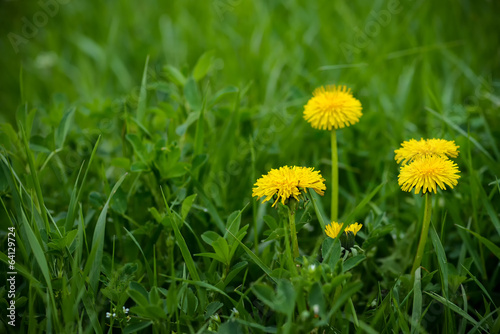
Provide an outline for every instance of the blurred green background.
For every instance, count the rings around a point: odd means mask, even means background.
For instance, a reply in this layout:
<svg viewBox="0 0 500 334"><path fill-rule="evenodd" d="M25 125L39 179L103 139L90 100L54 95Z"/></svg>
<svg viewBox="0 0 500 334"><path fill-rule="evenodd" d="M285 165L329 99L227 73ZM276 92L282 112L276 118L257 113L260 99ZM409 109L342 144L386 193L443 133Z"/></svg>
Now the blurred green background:
<svg viewBox="0 0 500 334"><path fill-rule="evenodd" d="M0 14L1 36L1 65L0 93L2 118L10 118L21 102L27 101L31 104L49 106L63 99L73 102L87 102L96 99L110 99L127 94L139 85L146 57L150 56L151 71L158 73L163 65L170 64L185 70L193 66L200 55L207 50L215 50L218 65L212 75L211 84L217 87L227 84L239 86L252 82L250 94L256 103L269 107L308 94L314 87L326 83L348 83L364 101L365 111L381 112L392 121L411 115L409 120L418 124L422 119L421 108L430 100L429 91L433 91L438 103L449 109L458 104L463 105L466 98L485 88L491 88L498 76L499 44L498 1L371 1L312 1L280 0L262 1L230 0L144 1L140 3L109 1L43 1L2 1ZM24 96L20 95L20 66L23 66ZM38 14L48 7L49 15Z"/></svg>

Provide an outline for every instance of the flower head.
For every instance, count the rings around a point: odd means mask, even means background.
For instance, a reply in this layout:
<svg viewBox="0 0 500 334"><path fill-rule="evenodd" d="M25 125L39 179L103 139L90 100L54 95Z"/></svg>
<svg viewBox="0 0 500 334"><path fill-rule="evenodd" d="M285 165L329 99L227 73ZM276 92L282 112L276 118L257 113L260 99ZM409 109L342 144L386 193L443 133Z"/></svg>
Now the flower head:
<svg viewBox="0 0 500 334"><path fill-rule="evenodd" d="M325 231L325 232L328 236L332 238L336 238L344 225L336 222L331 222L331 224L327 225ZM355 236L362 226L362 224L355 223L348 226L343 231L347 234L350 232Z"/></svg>
<svg viewBox="0 0 500 334"><path fill-rule="evenodd" d="M422 188L423 193L430 192L436 193L437 184L442 190L446 189L445 184L452 188L457 184L457 181L460 177L458 167L454 162L444 157L438 156L426 156L406 165L401 167L398 182L404 192L405 191L410 192L415 186L415 192L417 195Z"/></svg>
<svg viewBox="0 0 500 334"><path fill-rule="evenodd" d="M395 160L399 163L407 164L419 158L429 156L433 156L450 157L454 158L458 156L458 150L459 146L456 145L454 141L450 141L442 139L422 139L419 141L412 139L402 143L400 148L395 151Z"/></svg>
<svg viewBox="0 0 500 334"><path fill-rule="evenodd" d="M357 123L362 115L362 107L360 101L353 97L351 91L344 86L337 86L334 85L318 88L313 92L313 96L304 107L304 118L310 123L313 128L325 130L329 130L341 128Z"/></svg>
<svg viewBox="0 0 500 334"><path fill-rule="evenodd" d="M280 200L284 205L285 201L293 197L298 201L299 200L299 196L306 188L310 188L320 195L324 195L324 191L326 187L324 183L325 179L321 175L319 171L314 171L314 168L300 167L293 166L293 167L284 166L277 169L273 169L267 174L258 179L254 185L252 197L265 197L264 202L268 201L275 195L277 195L272 207Z"/></svg>

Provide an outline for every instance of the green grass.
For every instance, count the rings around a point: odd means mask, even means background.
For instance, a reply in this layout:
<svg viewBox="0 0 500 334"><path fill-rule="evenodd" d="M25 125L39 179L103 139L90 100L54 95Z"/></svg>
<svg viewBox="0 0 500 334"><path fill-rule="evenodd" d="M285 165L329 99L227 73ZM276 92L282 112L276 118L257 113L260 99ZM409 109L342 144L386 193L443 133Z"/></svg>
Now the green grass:
<svg viewBox="0 0 500 334"><path fill-rule="evenodd" d="M371 1L264 1L230 0L149 2L138 5L126 2L71 2L59 5L57 12L15 52L7 34L23 35L23 23L41 10L40 4L5 1L0 12L1 39L0 118L0 261L8 263L8 227L16 227L16 328L8 326L8 266L3 264L0 276L1 332L24 333L136 333L277 333L400 333L499 333L500 188L499 43L498 3L493 1ZM424 213L424 197L400 190L394 152L404 140L421 137L454 140L461 148L456 162L461 172L457 187L433 195L431 224L420 270L410 276ZM303 108L315 87L327 84L346 84L364 106L359 124L337 131L339 170L339 221L364 224L356 238L357 252L346 254L338 242L326 237L323 231L331 208L331 166L330 133L312 129L302 117ZM328 182L324 197L311 193L295 214L301 258L292 259L288 241L286 207L275 208L252 197L252 186L260 176L283 165L314 166Z"/></svg>

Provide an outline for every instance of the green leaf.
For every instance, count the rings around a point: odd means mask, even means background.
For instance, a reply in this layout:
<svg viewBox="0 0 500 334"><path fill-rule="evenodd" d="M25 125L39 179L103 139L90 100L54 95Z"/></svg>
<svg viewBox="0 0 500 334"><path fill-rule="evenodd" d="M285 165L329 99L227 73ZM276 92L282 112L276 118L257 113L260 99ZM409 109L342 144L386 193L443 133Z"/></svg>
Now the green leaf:
<svg viewBox="0 0 500 334"><path fill-rule="evenodd" d="M438 112L428 107L425 107L426 110L442 120L452 128L469 140L480 151L491 160L495 160L493 158L483 146L475 139L471 137L462 129L451 120L447 117L444 115L439 114Z"/></svg>
<svg viewBox="0 0 500 334"><path fill-rule="evenodd" d="M211 258L216 260L224 264L226 264L226 259L222 256L216 253L205 252L203 253L198 253L193 255L196 256L201 256Z"/></svg>
<svg viewBox="0 0 500 334"><path fill-rule="evenodd" d="M217 103L227 95L239 92L239 90L237 87L233 86L227 86L220 90L213 96L208 105L210 107L211 107Z"/></svg>
<svg viewBox="0 0 500 334"><path fill-rule="evenodd" d="M370 201L380 190L385 184L387 182L384 182L379 185L366 196L363 199L351 212L345 219L343 219L344 223L348 223L349 224L354 221L354 218L358 215L359 215L361 211Z"/></svg>
<svg viewBox="0 0 500 334"><path fill-rule="evenodd" d="M287 315L291 315L295 307L295 303L296 293L293 286L289 281L284 279L279 279L277 285L277 289L276 293L272 288L267 285L261 284L257 284L252 287L252 290L256 296L272 309L278 312L283 313Z"/></svg>
<svg viewBox="0 0 500 334"><path fill-rule="evenodd" d="M477 321L473 318L467 313L459 307L450 301L437 294L433 292L430 292L424 291L425 293L442 304L461 316L466 319L474 325L477 325ZM484 328L481 329L485 330Z"/></svg>
<svg viewBox="0 0 500 334"><path fill-rule="evenodd" d="M58 149L62 148L64 144L70 126L72 122L73 116L75 111L75 107L69 109L69 111L65 113L58 127L55 132L55 147Z"/></svg>
<svg viewBox="0 0 500 334"><path fill-rule="evenodd" d="M291 282L282 278L278 283L276 296L275 303L277 312L278 311L286 314L291 316L295 308L296 293L294 288Z"/></svg>
<svg viewBox="0 0 500 334"><path fill-rule="evenodd" d="M35 152L45 153L50 154L52 152L49 148L45 146L32 143L30 143L29 147L31 148L29 149Z"/></svg>
<svg viewBox="0 0 500 334"><path fill-rule="evenodd" d="M487 239L483 237L475 232L474 232L469 229L463 227L459 225L455 224L458 227L472 234L473 235L485 245L499 260L500 258L500 247L497 246Z"/></svg>
<svg viewBox="0 0 500 334"><path fill-rule="evenodd" d="M175 131L178 136L183 136L186 132L190 125L197 121L200 115L200 112L198 111L193 111L189 113L188 116L184 122L185 123L183 123L177 127Z"/></svg>
<svg viewBox="0 0 500 334"><path fill-rule="evenodd" d="M71 229L74 223L76 215L77 209L77 204L80 199L83 189L83 188L86 183L87 176L91 165L95 156L100 140L101 136L99 136L95 143L88 163L80 186L78 186L79 177L81 172L83 168L83 163L77 176L70 199L70 202L68 208L68 213L66 217L64 226L67 231Z"/></svg>
<svg viewBox="0 0 500 334"><path fill-rule="evenodd" d="M154 276L150 266L148 260L145 255L139 243L136 239L133 234L124 227L123 227L125 230L127 234L138 248L141 253L143 257L147 272L150 282L154 280Z"/></svg>
<svg viewBox="0 0 500 334"><path fill-rule="evenodd" d="M253 293L265 304L272 309L275 310L275 302L274 304L275 296L275 292L273 288L268 285L264 284L256 284L251 287Z"/></svg>
<svg viewBox="0 0 500 334"><path fill-rule="evenodd" d="M201 154L195 156L192 161L191 172L192 170L193 175L197 175L198 172L201 167L206 163L208 159L208 155L206 154Z"/></svg>
<svg viewBox="0 0 500 334"><path fill-rule="evenodd" d="M362 283L358 281L358 282L349 283L344 286L340 294L331 307L329 312L326 318L328 319L340 309L346 302L350 297L360 290L363 284Z"/></svg>
<svg viewBox="0 0 500 334"><path fill-rule="evenodd" d="M195 155L199 155L203 153L204 149L205 142L204 135L205 132L204 127L204 121L205 105L205 101L203 101L203 104L201 108L197 122L195 135L194 148L194 153Z"/></svg>
<svg viewBox="0 0 500 334"><path fill-rule="evenodd" d="M54 249L56 249L60 251L64 250L66 247L70 247L74 240L78 232L79 231L75 229L68 232L63 238L57 239L52 239L52 242L50 242L46 245Z"/></svg>
<svg viewBox="0 0 500 334"><path fill-rule="evenodd" d="M214 49L206 52L198 59L197 63L194 68L193 72L193 76L194 80L198 81L205 77L206 75L209 71L212 65L215 53Z"/></svg>
<svg viewBox="0 0 500 334"><path fill-rule="evenodd" d="M421 269L419 266L415 272L415 279L413 287L413 295L414 293L413 303L411 329L411 333L415 333L420 326L420 322L422 315L422 302L421 279Z"/></svg>
<svg viewBox="0 0 500 334"><path fill-rule="evenodd" d="M264 221L271 230L274 230L278 228L279 227L276 221L273 217L269 215L265 215L263 218Z"/></svg>
<svg viewBox="0 0 500 334"><path fill-rule="evenodd" d="M272 279L276 282L277 282L275 278L271 275L272 272L270 268L268 268L264 262L257 256L246 246L235 236L231 233L229 231L229 233L240 245L250 257L254 262L256 264Z"/></svg>
<svg viewBox="0 0 500 334"><path fill-rule="evenodd" d="M248 266L248 262L244 261L242 261L233 266L232 269L226 277L226 278L223 285L224 287L228 285L238 274L239 272Z"/></svg>
<svg viewBox="0 0 500 334"><path fill-rule="evenodd" d="M191 289L187 288L186 288L184 293L181 297L180 302L180 307L183 312L189 315L194 315L196 310L198 306L198 300Z"/></svg>
<svg viewBox="0 0 500 334"><path fill-rule="evenodd" d="M339 260L341 255L341 246L340 242L338 238L333 239L329 238L327 238L323 241L322 246L322 251L323 263L325 263L329 265L332 270L336 267L335 266Z"/></svg>
<svg viewBox="0 0 500 334"><path fill-rule="evenodd" d="M111 208L116 212L124 215L127 209L127 195L120 187L115 194L111 202Z"/></svg>
<svg viewBox="0 0 500 334"><path fill-rule="evenodd" d="M310 291L309 294L308 300L310 308L311 310L316 304L319 308L319 314L323 319L326 315L326 308L324 294L321 284L319 282L315 282L312 286Z"/></svg>
<svg viewBox="0 0 500 334"><path fill-rule="evenodd" d="M130 133L125 136L126 138L131 144L135 153L142 163L147 164L148 160L146 157L147 153L145 148L141 140L136 134Z"/></svg>
<svg viewBox="0 0 500 334"><path fill-rule="evenodd" d="M202 101L201 96L195 81L192 77L189 77L184 87L184 95L188 103L193 110L198 111L201 109Z"/></svg>
<svg viewBox="0 0 500 334"><path fill-rule="evenodd" d="M137 120L140 124L144 124L144 119L146 112L147 90L146 88L147 84L147 73L149 58L149 54L146 59L142 77L140 90L138 102L137 113Z"/></svg>
<svg viewBox="0 0 500 334"><path fill-rule="evenodd" d="M150 170L149 166L146 164L142 162L134 162L130 167L130 171L133 172L149 172Z"/></svg>
<svg viewBox="0 0 500 334"><path fill-rule="evenodd" d="M99 276L101 268L103 252L104 243L104 239L107 212L112 198L128 174L126 172L117 182L114 186L100 214L95 227L93 236L91 252L85 267L84 276L89 273L89 281L92 291L97 291L97 285L99 280Z"/></svg>
<svg viewBox="0 0 500 334"><path fill-rule="evenodd" d="M222 233L225 233L226 228L225 227L223 222L218 213L216 208L205 193L203 187L197 180L193 178L192 182L194 185L196 190L197 190L201 200L203 201L209 213L214 221L216 225Z"/></svg>
<svg viewBox="0 0 500 334"><path fill-rule="evenodd" d="M5 135L5 137L4 138L0 137L0 144L3 144L7 148L7 144L11 144L18 143L19 139L17 134L10 123L0 123L0 134Z"/></svg>
<svg viewBox="0 0 500 334"><path fill-rule="evenodd" d="M285 229L283 228L279 228L272 230L272 231L267 238L262 241L263 242L265 242L282 238L285 236Z"/></svg>
<svg viewBox="0 0 500 334"><path fill-rule="evenodd" d="M321 201L318 194L314 191L311 189L309 189L309 193L311 200L313 204L316 215L321 227L322 231L324 231L326 226L324 216L325 218L324 210L322 206Z"/></svg>
<svg viewBox="0 0 500 334"><path fill-rule="evenodd" d="M186 79L184 75L175 67L171 65L167 65L163 67L164 71L169 80L170 80L175 84L182 87L186 84Z"/></svg>
<svg viewBox="0 0 500 334"><path fill-rule="evenodd" d="M132 299L133 299L136 304L142 306L142 307L146 307L149 305L149 301L139 292L137 290L129 289L128 288L127 293Z"/></svg>
<svg viewBox="0 0 500 334"><path fill-rule="evenodd" d="M220 235L213 231L205 231L201 236L202 240L204 240L207 244L212 245L213 242L219 238L220 238Z"/></svg>
<svg viewBox="0 0 500 334"><path fill-rule="evenodd" d="M248 205L248 204L241 210L235 211L228 217L226 225L226 232L223 237L227 239L228 233L230 233L236 236L240 228L241 219L241 215L243 211ZM232 238L229 239L229 244L232 244Z"/></svg>
<svg viewBox="0 0 500 334"><path fill-rule="evenodd" d="M39 267L41 271L46 283L49 290L48 291L53 299L53 295L50 272L45 254L42 247L39 242L32 229L23 212L22 213L22 221L23 219L22 227L24 230L28 240L27 240L30 247L35 260Z"/></svg>
<svg viewBox="0 0 500 334"><path fill-rule="evenodd" d="M130 159L122 157L117 157L112 159L111 164L113 166L125 169L125 170L129 170L130 168L131 162L130 164Z"/></svg>
<svg viewBox="0 0 500 334"><path fill-rule="evenodd" d="M482 291L488 298L492 303L496 308L496 306L492 298L482 283L469 271L466 267L462 265L462 267L469 275L479 287Z"/></svg>
<svg viewBox="0 0 500 334"><path fill-rule="evenodd" d="M193 194L185 198L182 204L181 211L181 218L185 220L193 204L193 203L197 196L197 194Z"/></svg>
<svg viewBox="0 0 500 334"><path fill-rule="evenodd" d="M223 303L218 301L213 301L215 302L212 302L207 306L204 317L204 321L208 319L224 305Z"/></svg>
<svg viewBox="0 0 500 334"><path fill-rule="evenodd" d="M144 318L159 321L166 319L166 312L160 306L156 305L148 305L144 307L132 307L130 311Z"/></svg>
<svg viewBox="0 0 500 334"><path fill-rule="evenodd" d="M176 221L175 222L175 217L172 213L169 207L162 188L161 190L167 212L167 215L171 221L171 225L173 228L177 245L179 246L182 256L185 262L189 272L194 280L201 280L197 270L189 249L186 244L185 240L180 231Z"/></svg>
<svg viewBox="0 0 500 334"><path fill-rule="evenodd" d="M140 322L127 325L128 326L124 328L123 333L126 334L137 333L141 330L146 328L152 325L154 323L151 321L140 321Z"/></svg>
<svg viewBox="0 0 500 334"><path fill-rule="evenodd" d="M440 269L440 275L442 276L443 290L443 294L447 299L448 293L448 271L447 260L445 252L438 235L433 225L431 223L430 234L431 239L435 250L439 265Z"/></svg>
<svg viewBox="0 0 500 334"><path fill-rule="evenodd" d="M231 260L229 252L229 247L227 241L223 237L219 237L217 240L212 243L212 247L214 248L216 254L223 259L223 263L227 265L229 265Z"/></svg>
<svg viewBox="0 0 500 334"><path fill-rule="evenodd" d="M366 256L362 254L360 254L346 260L344 263L343 268L344 272L346 272L353 268L366 259Z"/></svg>

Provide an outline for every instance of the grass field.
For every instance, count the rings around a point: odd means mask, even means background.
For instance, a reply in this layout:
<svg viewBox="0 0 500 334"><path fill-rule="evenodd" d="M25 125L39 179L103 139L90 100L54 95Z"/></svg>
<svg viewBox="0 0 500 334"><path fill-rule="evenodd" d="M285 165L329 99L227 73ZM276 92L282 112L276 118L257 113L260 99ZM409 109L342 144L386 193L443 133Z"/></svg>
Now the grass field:
<svg viewBox="0 0 500 334"><path fill-rule="evenodd" d="M211 0L123 2L51 0L25 2L13 0L0 3L0 102L0 261L1 333L500 333L500 26L498 1L453 1L393 0L387 1ZM401 190L394 151L411 138L443 138L460 146L455 162L460 172L457 185L429 196ZM310 190L299 203L294 216L300 256L295 256L289 221L292 206L251 197L257 179L284 165L314 167L326 181L324 197ZM330 131L314 129L303 117L304 107L317 86L346 85L361 103L363 114L358 123L336 131L339 169L333 164ZM363 224L349 252L338 239L326 236L325 227L331 222L332 194L338 195L338 222ZM433 207L420 269L413 271L427 204ZM331 184L337 169L338 187Z"/></svg>

